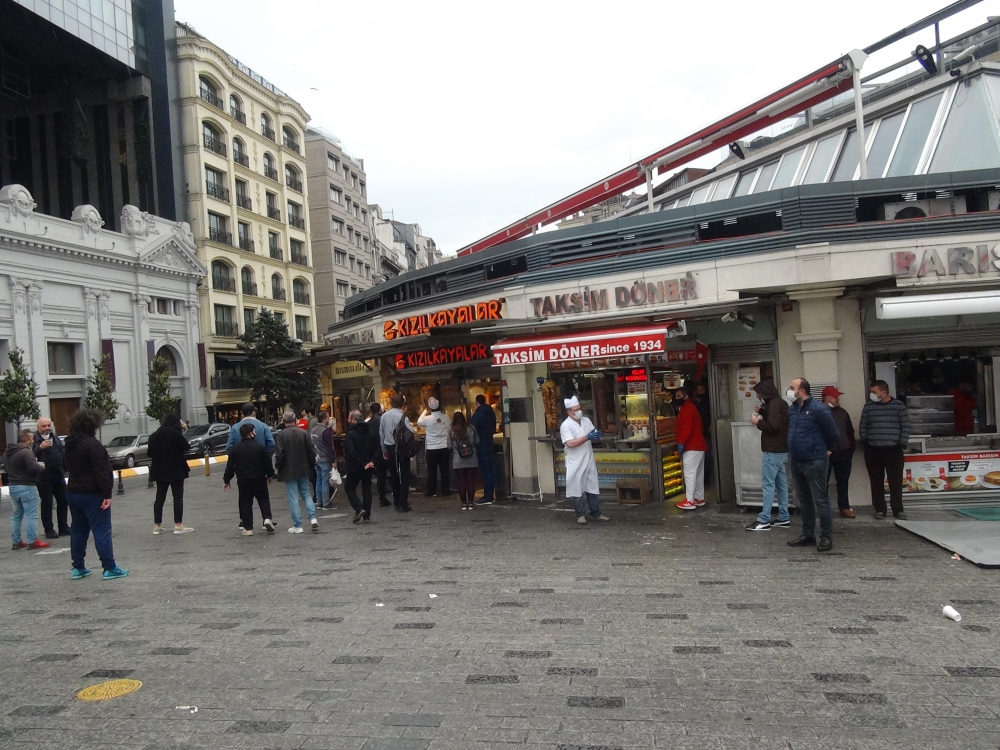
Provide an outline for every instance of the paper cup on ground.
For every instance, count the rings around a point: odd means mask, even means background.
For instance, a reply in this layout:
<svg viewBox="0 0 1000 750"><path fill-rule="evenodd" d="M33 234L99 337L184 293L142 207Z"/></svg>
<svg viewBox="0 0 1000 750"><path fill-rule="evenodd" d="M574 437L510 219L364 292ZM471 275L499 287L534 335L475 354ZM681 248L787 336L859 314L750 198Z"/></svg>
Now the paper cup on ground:
<svg viewBox="0 0 1000 750"><path fill-rule="evenodd" d="M962 618L961 614L952 606L948 605L948 606L943 607L943 615L957 622L960 622Z"/></svg>

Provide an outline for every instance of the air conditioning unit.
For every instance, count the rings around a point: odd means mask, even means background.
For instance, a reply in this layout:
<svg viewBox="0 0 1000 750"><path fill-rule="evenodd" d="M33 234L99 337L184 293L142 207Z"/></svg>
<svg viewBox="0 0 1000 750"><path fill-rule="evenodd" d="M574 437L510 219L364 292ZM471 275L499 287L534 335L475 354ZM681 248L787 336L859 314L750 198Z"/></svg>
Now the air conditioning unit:
<svg viewBox="0 0 1000 750"><path fill-rule="evenodd" d="M956 197L889 203L880 206L879 219L887 221L963 214L967 213L965 196Z"/></svg>

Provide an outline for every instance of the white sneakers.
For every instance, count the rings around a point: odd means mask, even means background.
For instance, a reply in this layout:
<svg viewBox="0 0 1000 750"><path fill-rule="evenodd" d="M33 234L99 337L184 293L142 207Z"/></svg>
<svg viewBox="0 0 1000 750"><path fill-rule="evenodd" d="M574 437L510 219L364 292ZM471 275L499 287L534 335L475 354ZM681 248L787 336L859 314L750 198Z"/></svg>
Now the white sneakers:
<svg viewBox="0 0 1000 750"><path fill-rule="evenodd" d="M312 518L310 523L311 523L312 530L314 533L319 531L319 526L318 521L316 518Z"/></svg>
<svg viewBox="0 0 1000 750"><path fill-rule="evenodd" d="M294 526L288 529L288 532L294 534L300 534L304 533L302 527L298 527Z"/></svg>
<svg viewBox="0 0 1000 750"><path fill-rule="evenodd" d="M264 528L266 529L267 533L272 534L274 533L275 529L274 525L271 519L264 519L263 524Z"/></svg>
<svg viewBox="0 0 1000 750"><path fill-rule="evenodd" d="M187 527L182 525L181 527L174 527L173 533L176 535L189 533L195 530L191 527Z"/></svg>
<svg viewBox="0 0 1000 750"><path fill-rule="evenodd" d="M580 516L578 517L577 518L577 523L583 525L587 524L587 518L584 516Z"/></svg>
<svg viewBox="0 0 1000 750"><path fill-rule="evenodd" d="M158 535L163 534L165 530L162 525L154 525L153 533L154 535Z"/></svg>
<svg viewBox="0 0 1000 750"><path fill-rule="evenodd" d="M242 529L241 533L243 537L253 536L253 531L251 530Z"/></svg>

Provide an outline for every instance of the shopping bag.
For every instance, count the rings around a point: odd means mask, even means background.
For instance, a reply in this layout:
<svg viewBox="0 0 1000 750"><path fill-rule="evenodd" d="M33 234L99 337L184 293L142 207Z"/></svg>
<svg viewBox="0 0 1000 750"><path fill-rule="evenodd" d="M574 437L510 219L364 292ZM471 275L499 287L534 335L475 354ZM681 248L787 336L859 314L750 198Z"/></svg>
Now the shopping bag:
<svg viewBox="0 0 1000 750"><path fill-rule="evenodd" d="M340 486L343 482L341 475L336 466L331 468L328 482L330 487L335 488Z"/></svg>

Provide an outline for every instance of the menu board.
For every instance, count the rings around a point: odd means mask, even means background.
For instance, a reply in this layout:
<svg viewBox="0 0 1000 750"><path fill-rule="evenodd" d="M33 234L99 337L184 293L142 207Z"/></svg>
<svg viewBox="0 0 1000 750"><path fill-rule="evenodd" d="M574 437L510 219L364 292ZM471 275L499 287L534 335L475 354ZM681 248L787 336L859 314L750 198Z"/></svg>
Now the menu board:
<svg viewBox="0 0 1000 750"><path fill-rule="evenodd" d="M740 367L737 372L737 400L741 405L742 421L749 421L759 403L753 388L760 380L760 366Z"/></svg>
<svg viewBox="0 0 1000 750"><path fill-rule="evenodd" d="M1000 493L1000 452L972 452L972 453L908 455L904 457L904 470L903 493L932 493L966 491L995 491ZM887 483L884 489L888 492Z"/></svg>

